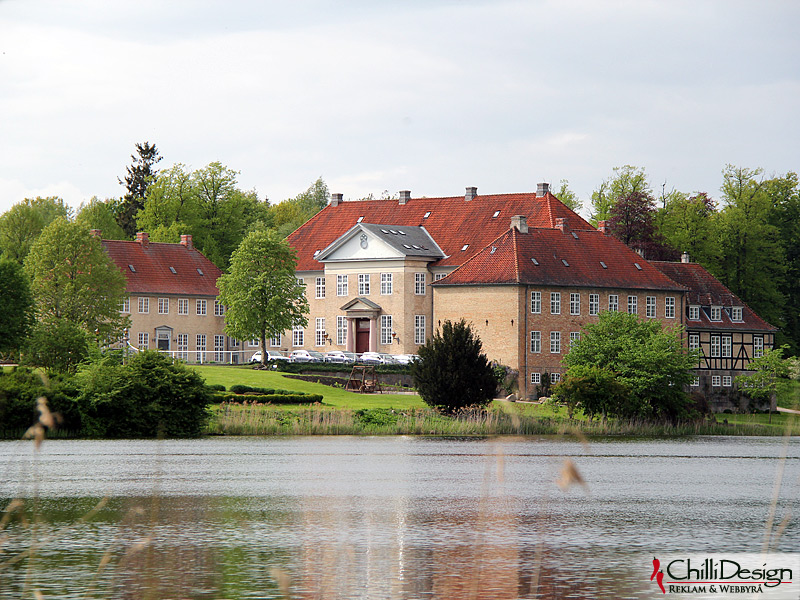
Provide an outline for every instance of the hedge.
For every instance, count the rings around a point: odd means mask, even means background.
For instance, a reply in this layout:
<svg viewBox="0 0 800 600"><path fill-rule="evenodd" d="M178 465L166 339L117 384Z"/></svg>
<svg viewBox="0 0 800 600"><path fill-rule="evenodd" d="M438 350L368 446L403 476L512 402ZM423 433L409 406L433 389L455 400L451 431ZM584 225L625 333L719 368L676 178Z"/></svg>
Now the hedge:
<svg viewBox="0 0 800 600"><path fill-rule="evenodd" d="M218 402L226 402L241 403L245 402L252 403L279 404L309 404L322 402L323 396L319 394L308 394L296 392L289 392L287 393L259 394L235 394L229 393L217 396Z"/></svg>

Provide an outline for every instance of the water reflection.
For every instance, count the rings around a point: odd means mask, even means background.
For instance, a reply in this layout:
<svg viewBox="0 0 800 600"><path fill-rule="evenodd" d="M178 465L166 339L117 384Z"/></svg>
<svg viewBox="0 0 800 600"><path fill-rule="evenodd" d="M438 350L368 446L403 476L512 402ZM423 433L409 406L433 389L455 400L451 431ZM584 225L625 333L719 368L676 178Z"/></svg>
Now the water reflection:
<svg viewBox="0 0 800 600"><path fill-rule="evenodd" d="M284 598L282 584L294 598L652 598L648 565L653 553L676 551L734 552L759 551L782 443L780 439L702 438L689 441L600 441L585 448L572 440L534 439L449 440L417 438L339 438L243 438L182 441L50 441L35 458L28 446L0 442L0 499L25 496L25 512L15 514L0 536L0 563L33 549L32 555L0 570L0 598L17 598L36 589L46 598ZM777 511L779 520L800 498L800 443L791 441ZM572 458L588 485L588 492L577 486L562 492L555 484L565 455ZM795 519L788 523L776 551L795 551L800 530ZM80 521L105 495L109 499L90 519Z"/></svg>

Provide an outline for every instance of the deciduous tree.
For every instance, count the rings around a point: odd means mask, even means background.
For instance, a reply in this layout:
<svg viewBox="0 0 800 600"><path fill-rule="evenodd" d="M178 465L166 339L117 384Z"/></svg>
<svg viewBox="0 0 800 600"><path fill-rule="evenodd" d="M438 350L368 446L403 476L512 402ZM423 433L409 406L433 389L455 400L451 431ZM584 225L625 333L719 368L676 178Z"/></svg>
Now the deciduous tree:
<svg viewBox="0 0 800 600"><path fill-rule="evenodd" d="M595 226L598 222L609 218L611 209L618 199L636 193L653 194L644 169L628 165L621 167L614 167L614 176L602 182L598 189L593 192L591 201L592 209L591 221Z"/></svg>
<svg viewBox="0 0 800 600"><path fill-rule="evenodd" d="M578 212L582 208L582 203L578 198L574 191L569 188L569 183L567 179L561 179L559 188L555 191L553 193L560 201L573 211Z"/></svg>
<svg viewBox="0 0 800 600"><path fill-rule="evenodd" d="M90 230L100 230L103 239L120 240L126 239L126 234L117 222L116 218L117 208L120 201L112 199L102 200L94 196L88 203L82 203L79 208L75 221Z"/></svg>
<svg viewBox="0 0 800 600"><path fill-rule="evenodd" d="M3 256L22 264L31 247L44 228L57 218L70 218L72 214L72 209L66 205L62 199L57 197L37 197L32 199L27 198L14 206L0 217L0 252Z"/></svg>
<svg viewBox="0 0 800 600"><path fill-rule="evenodd" d="M667 200L665 204L659 211L659 232L669 246L680 252L687 252L692 261L708 265L715 261L718 250L713 221L716 216L716 204L706 193L702 192L689 196L682 194L672 194Z"/></svg>
<svg viewBox="0 0 800 600"><path fill-rule="evenodd" d="M14 261L0 258L0 356L10 352L15 353L20 347L26 338L33 323L33 299L30 289L29 281L21 265Z"/></svg>

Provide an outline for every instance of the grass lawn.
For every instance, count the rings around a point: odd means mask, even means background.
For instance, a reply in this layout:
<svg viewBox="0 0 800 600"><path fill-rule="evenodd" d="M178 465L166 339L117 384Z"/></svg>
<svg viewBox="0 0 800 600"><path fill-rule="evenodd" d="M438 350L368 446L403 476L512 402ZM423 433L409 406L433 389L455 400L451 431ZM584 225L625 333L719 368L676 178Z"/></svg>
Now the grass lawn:
<svg viewBox="0 0 800 600"><path fill-rule="evenodd" d="M424 407L425 405L417 394L360 394L329 386L285 377L282 372L257 370L247 366L195 365L192 367L206 380L207 384L222 384L228 389L236 384L283 389L323 395L323 404L335 408L361 409L378 408L393 408L398 410ZM286 405L286 409L296 409L297 405Z"/></svg>

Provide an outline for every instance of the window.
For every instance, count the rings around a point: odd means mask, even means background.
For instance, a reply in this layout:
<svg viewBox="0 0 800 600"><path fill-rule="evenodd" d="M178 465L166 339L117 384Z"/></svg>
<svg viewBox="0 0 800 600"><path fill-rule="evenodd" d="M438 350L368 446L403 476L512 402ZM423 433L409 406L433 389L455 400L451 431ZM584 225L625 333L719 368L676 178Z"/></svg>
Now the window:
<svg viewBox="0 0 800 600"><path fill-rule="evenodd" d="M348 296L348 275L337 275L337 296Z"/></svg>
<svg viewBox="0 0 800 600"><path fill-rule="evenodd" d="M196 334L196 362L203 362L205 354L206 348L206 334Z"/></svg>
<svg viewBox="0 0 800 600"><path fill-rule="evenodd" d="M358 274L358 295L361 296L370 295L370 274Z"/></svg>
<svg viewBox="0 0 800 600"><path fill-rule="evenodd" d="M551 332L550 337L550 354L561 354L561 332Z"/></svg>
<svg viewBox="0 0 800 600"><path fill-rule="evenodd" d="M580 306L581 302L579 293L570 293L570 315L580 315Z"/></svg>
<svg viewBox="0 0 800 600"><path fill-rule="evenodd" d="M415 273L415 295L425 295L426 273Z"/></svg>
<svg viewBox="0 0 800 600"><path fill-rule="evenodd" d="M390 345L392 342L392 315L381 315L380 324L380 343L384 345Z"/></svg>
<svg viewBox="0 0 800 600"><path fill-rule="evenodd" d="M560 382L561 378L561 374L559 373L551 373L550 376L550 382L554 384Z"/></svg>
<svg viewBox="0 0 800 600"><path fill-rule="evenodd" d="M149 334L146 332L138 332L138 349L147 349L149 346Z"/></svg>
<svg viewBox="0 0 800 600"><path fill-rule="evenodd" d="M158 314L169 314L169 298L158 298Z"/></svg>
<svg viewBox="0 0 800 600"><path fill-rule="evenodd" d="M271 347L280 347L281 343L281 337L279 334L278 336L270 338L270 343Z"/></svg>
<svg viewBox="0 0 800 600"><path fill-rule="evenodd" d="M638 314L638 297L629 295L627 299L627 309L629 314Z"/></svg>
<svg viewBox="0 0 800 600"><path fill-rule="evenodd" d="M617 312L619 305L619 295L609 295L608 300L608 310L612 312Z"/></svg>
<svg viewBox="0 0 800 600"><path fill-rule="evenodd" d="M214 335L214 362L225 362L225 335Z"/></svg>
<svg viewBox="0 0 800 600"><path fill-rule="evenodd" d="M130 313L130 297L125 297L120 303L120 313Z"/></svg>
<svg viewBox="0 0 800 600"><path fill-rule="evenodd" d="M149 298L145 297L138 297L138 312L141 314L145 314L149 313Z"/></svg>
<svg viewBox="0 0 800 600"><path fill-rule="evenodd" d="M551 314L561 314L561 296L560 292L551 292L550 296L551 302Z"/></svg>
<svg viewBox="0 0 800 600"><path fill-rule="evenodd" d="M665 297L665 318L675 318L675 297Z"/></svg>
<svg viewBox="0 0 800 600"><path fill-rule="evenodd" d="M324 346L326 341L325 336L325 318L316 317L315 322L315 346Z"/></svg>
<svg viewBox="0 0 800 600"><path fill-rule="evenodd" d="M218 317L224 317L225 313L225 307L216 300L214 302L214 315Z"/></svg>
<svg viewBox="0 0 800 600"><path fill-rule="evenodd" d="M541 331L530 331L530 353L541 353Z"/></svg>
<svg viewBox="0 0 800 600"><path fill-rule="evenodd" d="M188 309L189 303L188 299L180 298L178 301L178 315L188 315Z"/></svg>
<svg viewBox="0 0 800 600"><path fill-rule="evenodd" d="M293 346L304 346L304 329L302 325L295 325L292 329L292 342Z"/></svg>
<svg viewBox="0 0 800 600"><path fill-rule="evenodd" d="M759 336L753 336L753 358L758 358L762 357L764 352L764 348L763 337Z"/></svg>
<svg viewBox="0 0 800 600"><path fill-rule="evenodd" d="M337 316L337 338L336 343L341 346L346 344L347 322L345 316Z"/></svg>
<svg viewBox="0 0 800 600"><path fill-rule="evenodd" d="M690 385L693 387L698 387L700 384L700 380L699 376L695 376L692 381Z"/></svg>
<svg viewBox="0 0 800 600"><path fill-rule="evenodd" d="M732 377L730 376L722 376L722 383L723 387L731 387L732 385Z"/></svg>
<svg viewBox="0 0 800 600"><path fill-rule="evenodd" d="M717 375L713 375L712 378L712 387L720 387L721 383L721 376Z"/></svg>
<svg viewBox="0 0 800 600"><path fill-rule="evenodd" d="M434 275L434 281L438 281L442 279L447 276L448 273L439 272Z"/></svg>
<svg viewBox="0 0 800 600"><path fill-rule="evenodd" d="M711 306L710 313L710 317L711 321L720 321L722 320L721 315L722 311L720 306Z"/></svg>
<svg viewBox="0 0 800 600"><path fill-rule="evenodd" d="M316 278L315 293L315 297L318 299L324 299L326 296L325 276Z"/></svg>
<svg viewBox="0 0 800 600"><path fill-rule="evenodd" d="M415 315L414 343L418 345L424 344L426 339L426 319L425 315Z"/></svg>
<svg viewBox="0 0 800 600"><path fill-rule="evenodd" d="M258 347L259 345L259 341L256 339L250 339L248 343L249 347Z"/></svg>
<svg viewBox="0 0 800 600"><path fill-rule="evenodd" d="M689 320L700 320L700 306L694 305L689 306L688 317Z"/></svg>
<svg viewBox="0 0 800 600"><path fill-rule="evenodd" d="M541 314L541 292L537 291L531 291L531 314Z"/></svg>
<svg viewBox="0 0 800 600"><path fill-rule="evenodd" d="M539 385L541 382L541 374L539 373L531 373L530 376L530 380L531 384Z"/></svg>
<svg viewBox="0 0 800 600"><path fill-rule="evenodd" d="M196 314L198 315L205 316L207 313L207 301L198 299L196 302Z"/></svg>
<svg viewBox="0 0 800 600"><path fill-rule="evenodd" d="M731 336L721 336L721 356L729 359L732 355L732 340Z"/></svg>
<svg viewBox="0 0 800 600"><path fill-rule="evenodd" d="M710 350L710 354L712 358L720 357L721 346L720 335L712 335L711 338Z"/></svg>
<svg viewBox="0 0 800 600"><path fill-rule="evenodd" d="M589 295L589 315L599 315L599 294L593 293Z"/></svg>
<svg viewBox="0 0 800 600"><path fill-rule="evenodd" d="M177 350L178 354L177 358L181 360L188 361L188 334L182 333L177 335Z"/></svg>
<svg viewBox="0 0 800 600"><path fill-rule="evenodd" d="M657 301L655 296L646 296L646 318L655 318L657 315Z"/></svg>
<svg viewBox="0 0 800 600"><path fill-rule="evenodd" d="M689 334L688 339L688 344L689 350L695 350L700 348L699 340L699 334Z"/></svg>
<svg viewBox="0 0 800 600"><path fill-rule="evenodd" d="M570 348L574 346L576 343L580 341L580 332L570 332Z"/></svg>
<svg viewBox="0 0 800 600"><path fill-rule="evenodd" d="M380 295L391 295L393 292L393 273L381 273Z"/></svg>
<svg viewBox="0 0 800 600"><path fill-rule="evenodd" d="M734 321L742 321L743 319L743 311L742 307L732 307L731 312L731 320Z"/></svg>

